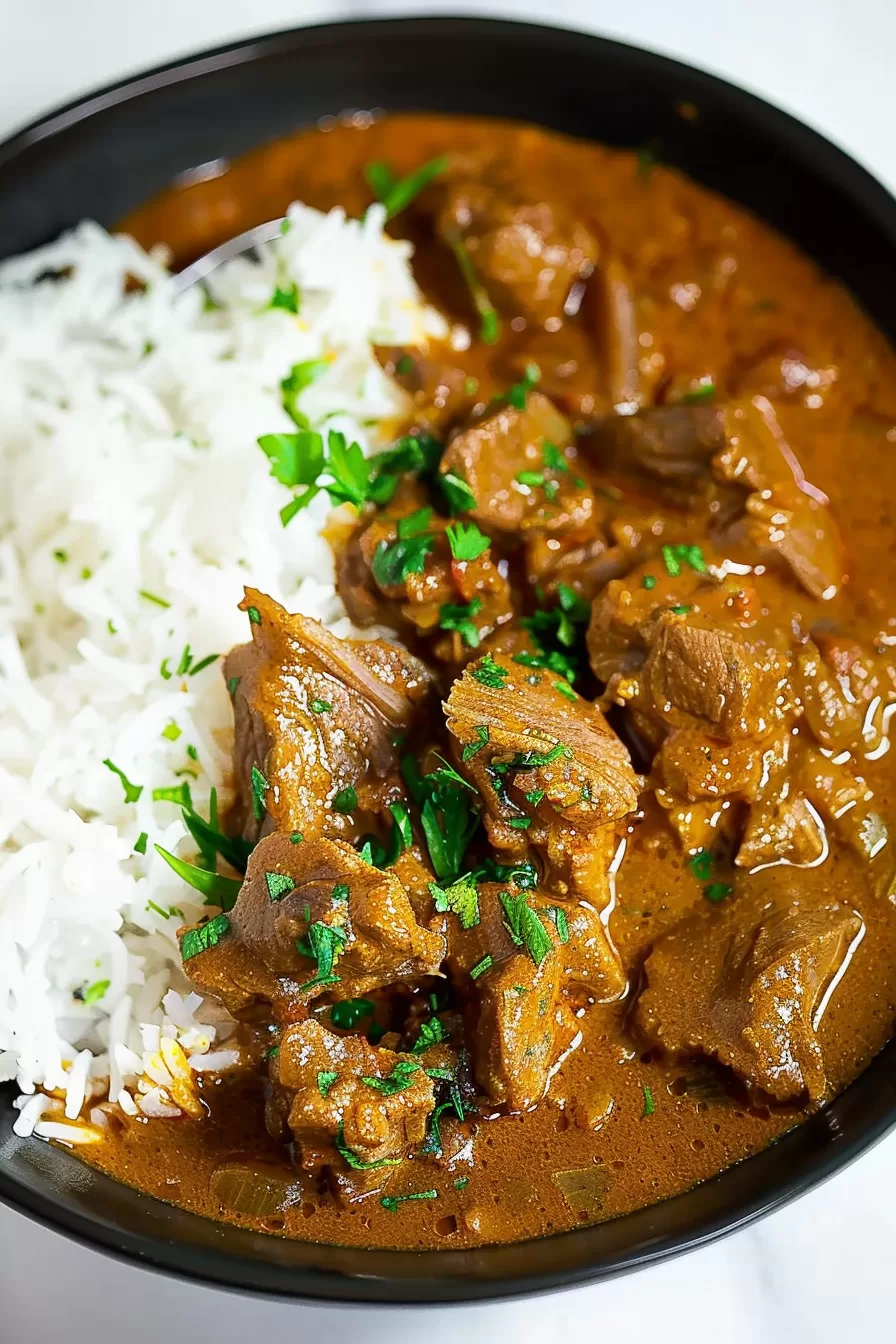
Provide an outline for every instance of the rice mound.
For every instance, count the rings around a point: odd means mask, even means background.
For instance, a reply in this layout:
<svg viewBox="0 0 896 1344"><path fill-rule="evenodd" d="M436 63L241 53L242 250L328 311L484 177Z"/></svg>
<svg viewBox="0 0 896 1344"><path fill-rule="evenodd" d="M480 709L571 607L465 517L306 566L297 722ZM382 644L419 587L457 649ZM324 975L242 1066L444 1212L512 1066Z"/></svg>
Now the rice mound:
<svg viewBox="0 0 896 1344"><path fill-rule="evenodd" d="M379 369L373 344L416 345L444 333L444 321L423 303L410 271L410 246L385 237L383 207L372 206L362 222L293 205L287 231L254 262L238 259L214 274L212 305L201 286L177 296L163 259L87 221L46 248L0 264L0 888L0 1081L15 1079L21 1093L16 1132L83 1143L97 1136L107 1098L132 1114L178 1115L196 1105L194 1074L234 1063L228 1016L190 991L181 968L176 929L209 911L156 853L154 844L192 859L194 850L176 803L157 795L188 783L195 808L206 815L212 787L226 806L233 716L217 658L247 637L246 617L236 609L247 581L343 635L353 632L333 585L331 554L320 533L329 506L322 494L285 529L277 516L291 494L270 475L258 435L295 429L281 404L280 382L297 362L326 358L327 371L301 393L301 408L314 427L339 430L367 451L383 442L406 407L405 394ZM299 314L270 304L276 289L300 295Z"/></svg>

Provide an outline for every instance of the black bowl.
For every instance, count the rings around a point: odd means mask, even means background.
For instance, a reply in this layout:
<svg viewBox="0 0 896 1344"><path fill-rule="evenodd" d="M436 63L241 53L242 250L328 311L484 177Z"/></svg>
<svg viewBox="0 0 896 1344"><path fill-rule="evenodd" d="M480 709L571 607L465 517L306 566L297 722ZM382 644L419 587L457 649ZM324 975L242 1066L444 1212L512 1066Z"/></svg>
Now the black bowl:
<svg viewBox="0 0 896 1344"><path fill-rule="evenodd" d="M317 118L352 107L500 115L534 121L572 134L630 147L658 141L663 159L766 218L847 285L890 338L896 341L896 304L891 297L896 241L896 202L865 171L816 133L744 91L666 58L591 36L523 24L465 18L428 18L337 24L278 34L217 50L120 83L48 116L0 146L0 257L36 247L87 215L109 225L183 171L218 157L234 155ZM351 1249L290 1242L213 1223L146 1197L85 1167L62 1150L12 1136L12 1091L0 1090L0 1198L18 1210L94 1246L158 1269L244 1292L355 1302L459 1302L551 1289L619 1274L692 1249L746 1224L810 1189L860 1154L896 1123L896 1040L840 1098L768 1149L681 1196L602 1225L505 1247L422 1253ZM684 120L675 109L682 99L698 105L700 120Z"/></svg>

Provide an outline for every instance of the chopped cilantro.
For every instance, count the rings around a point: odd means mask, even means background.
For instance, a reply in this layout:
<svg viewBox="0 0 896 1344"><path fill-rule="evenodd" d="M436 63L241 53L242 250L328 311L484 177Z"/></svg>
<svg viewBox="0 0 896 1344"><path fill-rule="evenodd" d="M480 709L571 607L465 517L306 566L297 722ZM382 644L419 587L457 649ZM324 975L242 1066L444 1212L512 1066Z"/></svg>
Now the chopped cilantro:
<svg viewBox="0 0 896 1344"><path fill-rule="evenodd" d="M148 836L146 832L141 832L133 847L133 852L141 855L145 855L148 841Z"/></svg>
<svg viewBox="0 0 896 1344"><path fill-rule="evenodd" d="M264 875L269 898L271 902L277 902L296 888L296 884L291 876L267 870Z"/></svg>
<svg viewBox="0 0 896 1344"><path fill-rule="evenodd" d="M569 929L568 918L565 910L558 906L552 906L547 909L547 913L554 923L557 930L559 941L564 944L568 943L570 935Z"/></svg>
<svg viewBox="0 0 896 1344"><path fill-rule="evenodd" d="M491 969L494 963L491 954L486 954L478 963L471 968L470 975L473 980L477 980L489 970Z"/></svg>
<svg viewBox="0 0 896 1344"><path fill-rule="evenodd" d="M349 814L358 807L358 796L354 786L347 786L337 792L333 800L332 805L333 810L343 814Z"/></svg>
<svg viewBox="0 0 896 1344"><path fill-rule="evenodd" d="M462 604L443 603L439 609L439 626L446 631L455 631L460 634L462 641L467 647L474 648L480 644L480 632L473 619L482 609L482 600L475 596L470 602Z"/></svg>
<svg viewBox="0 0 896 1344"><path fill-rule="evenodd" d="M413 359L410 354L404 354L396 363L396 373L402 377L406 377L413 373L415 368L415 364Z"/></svg>
<svg viewBox="0 0 896 1344"><path fill-rule="evenodd" d="M450 160L443 154L427 162L412 173L397 181L393 179L389 166L382 162L374 162L367 165L365 175L369 185L386 210L387 219L391 219L406 208L426 185L444 172Z"/></svg>
<svg viewBox="0 0 896 1344"><path fill-rule="evenodd" d="M421 1023L419 1036L412 1049L412 1053L420 1054L432 1046L447 1040L447 1034L440 1019L435 1016Z"/></svg>
<svg viewBox="0 0 896 1344"><path fill-rule="evenodd" d="M471 670L471 675L482 684L492 689L503 689L504 682L509 675L509 671L495 662L491 653L486 653Z"/></svg>
<svg viewBox="0 0 896 1344"><path fill-rule="evenodd" d="M152 603L166 609L170 608L171 604L170 602L151 592L146 590L138 590L138 595Z"/></svg>
<svg viewBox="0 0 896 1344"><path fill-rule="evenodd" d="M722 901L733 892L734 888L728 884L720 882L716 882L708 885L704 888L703 894L706 899L715 903Z"/></svg>
<svg viewBox="0 0 896 1344"><path fill-rule="evenodd" d="M681 405L694 404L714 399L716 392L716 385L711 381L701 381L697 386L693 387L680 397L678 404Z"/></svg>
<svg viewBox="0 0 896 1344"><path fill-rule="evenodd" d="M500 892L499 897L504 913L505 926L513 942L518 946L524 946L536 965L540 966L552 948L551 939L540 917L528 904L528 898L525 892L514 894L507 892Z"/></svg>
<svg viewBox="0 0 896 1344"><path fill-rule="evenodd" d="M232 700L240 684L240 678L235 676L228 678L227 687L229 694Z"/></svg>
<svg viewBox="0 0 896 1344"><path fill-rule="evenodd" d="M256 821L262 821L266 808L265 800L270 784L262 772L253 764L251 771L251 786L253 815Z"/></svg>
<svg viewBox="0 0 896 1344"><path fill-rule="evenodd" d="M310 701L309 707L314 714L324 714L332 711L333 707L332 703L319 698L315 698Z"/></svg>
<svg viewBox="0 0 896 1344"><path fill-rule="evenodd" d="M205 898L205 904L219 905L225 911L231 910L235 904L242 884L239 880L229 878L196 866L181 859L155 844L156 852L165 860L175 873L194 889L200 892Z"/></svg>
<svg viewBox="0 0 896 1344"><path fill-rule="evenodd" d="M452 912L457 916L463 929L470 929L480 923L480 915L477 884L473 873L467 873L447 887L441 887L434 882L429 883L429 891L433 898L435 910L440 913Z"/></svg>
<svg viewBox="0 0 896 1344"><path fill-rule="evenodd" d="M564 454L557 446L550 442L545 441L543 445L542 455L547 468L559 473L563 473L569 471L569 464Z"/></svg>
<svg viewBox="0 0 896 1344"><path fill-rule="evenodd" d="M518 473L515 479L517 482L531 488L539 488L545 486L545 477L543 473L527 470Z"/></svg>
<svg viewBox="0 0 896 1344"><path fill-rule="evenodd" d="M452 556L457 561L472 561L477 559L489 549L490 543L489 538L479 530L475 523L459 521L449 526L446 531Z"/></svg>
<svg viewBox="0 0 896 1344"><path fill-rule="evenodd" d="M111 982L109 979L104 979L95 982L84 988L80 995L82 1002L89 1005L98 1001L104 997L110 986Z"/></svg>
<svg viewBox="0 0 896 1344"><path fill-rule="evenodd" d="M641 581L641 588L650 591L655 588L657 583L657 580L655 576L649 574L644 576Z"/></svg>
<svg viewBox="0 0 896 1344"><path fill-rule="evenodd" d="M567 680L553 682L553 687L566 698L572 702L576 702L578 697Z"/></svg>
<svg viewBox="0 0 896 1344"><path fill-rule="evenodd" d="M331 895L331 899L337 903L343 903L348 901L350 894L350 888L347 884L341 883L336 885L332 888Z"/></svg>
<svg viewBox="0 0 896 1344"><path fill-rule="evenodd" d="M653 1095L651 1090L648 1086L644 1085L643 1089L644 1101L644 1107L641 1119L646 1118L654 1114L656 1108Z"/></svg>
<svg viewBox="0 0 896 1344"><path fill-rule="evenodd" d="M310 924L304 938L296 940L296 949L302 955L314 959L317 967L316 975L309 981L299 986L301 990L338 983L340 978L333 973L334 964L346 944L346 934L341 928L318 921Z"/></svg>
<svg viewBox="0 0 896 1344"><path fill-rule="evenodd" d="M143 789L143 785L135 785L129 781L127 777L122 770L113 763L109 758L103 760L103 765L119 778L123 786L125 803L136 803L142 795Z"/></svg>
<svg viewBox="0 0 896 1344"><path fill-rule="evenodd" d="M253 606L246 607L247 614L250 624L259 625L261 624L261 615L257 608Z"/></svg>
<svg viewBox="0 0 896 1344"><path fill-rule="evenodd" d="M303 842L304 838L303 833L296 831L291 833L289 839L291 844L299 844Z"/></svg>
<svg viewBox="0 0 896 1344"><path fill-rule="evenodd" d="M176 723L172 721L163 730L161 736L171 742L177 741L182 734L182 731Z"/></svg>
<svg viewBox="0 0 896 1344"><path fill-rule="evenodd" d="M326 1099L333 1084L337 1081L338 1075L335 1071L330 1071L320 1070L317 1074L317 1084L319 1092L322 1098Z"/></svg>
<svg viewBox="0 0 896 1344"><path fill-rule="evenodd" d="M669 609L672 615L684 615L689 613L692 609L689 605L676 605Z"/></svg>
<svg viewBox="0 0 896 1344"><path fill-rule="evenodd" d="M434 547L435 539L430 535L413 535L405 537L399 535L394 542L381 541L374 554L371 567L375 579L380 586L385 589L399 585L410 575L424 572L427 557Z"/></svg>
<svg viewBox="0 0 896 1344"><path fill-rule="evenodd" d="M447 239L480 320L480 338L484 344L493 345L500 339L501 327L499 315L479 277L466 245L460 235Z"/></svg>
<svg viewBox="0 0 896 1344"><path fill-rule="evenodd" d="M279 309L294 314L298 314L300 306L300 294L297 286L294 282L284 286L276 286L268 305L268 309Z"/></svg>
<svg viewBox="0 0 896 1344"><path fill-rule="evenodd" d="M459 1191L465 1189L469 1184L469 1177L462 1177L455 1180L454 1184L454 1188Z"/></svg>
<svg viewBox="0 0 896 1344"><path fill-rule="evenodd" d="M391 1096L406 1090L412 1086L415 1080L415 1076L420 1070L420 1065L413 1061L399 1060L395 1065L391 1075L385 1078L370 1076L361 1076L361 1082L368 1087L384 1096Z"/></svg>
<svg viewBox="0 0 896 1344"><path fill-rule="evenodd" d="M475 496L467 483L454 472L450 471L439 476L439 484L452 514L468 512L476 508L477 504Z"/></svg>
<svg viewBox="0 0 896 1344"><path fill-rule="evenodd" d="M541 372L537 364L530 362L525 369L523 378L518 382L512 385L499 401L503 401L518 410L524 410L529 393L541 378Z"/></svg>
<svg viewBox="0 0 896 1344"><path fill-rule="evenodd" d="M333 1025L346 1030L353 1029L364 1019L373 1015L375 1008L374 1003L368 999L358 998L353 998L334 1003L330 1010L330 1018Z"/></svg>
<svg viewBox="0 0 896 1344"><path fill-rule="evenodd" d="M189 929L181 936L180 947L182 959L186 961L218 944L231 928L230 920L226 914L220 914L206 923L197 927Z"/></svg>
<svg viewBox="0 0 896 1344"><path fill-rule="evenodd" d="M489 729L487 725L477 725L474 730L476 736L476 740L465 745L462 750L462 760L465 762L469 760L487 745L489 741Z"/></svg>
<svg viewBox="0 0 896 1344"><path fill-rule="evenodd" d="M523 830L531 828L532 818L528 817L516 817L510 819L508 823L511 828Z"/></svg>
<svg viewBox="0 0 896 1344"><path fill-rule="evenodd" d="M389 1212L396 1212L401 1204L410 1201L433 1200L438 1198L438 1192L435 1188L396 1196L385 1195L380 1198L380 1205Z"/></svg>
<svg viewBox="0 0 896 1344"><path fill-rule="evenodd" d="M183 808L192 809L192 801L189 784L184 781L178 785L167 787L160 787L152 790L152 799L156 802L170 802Z"/></svg>

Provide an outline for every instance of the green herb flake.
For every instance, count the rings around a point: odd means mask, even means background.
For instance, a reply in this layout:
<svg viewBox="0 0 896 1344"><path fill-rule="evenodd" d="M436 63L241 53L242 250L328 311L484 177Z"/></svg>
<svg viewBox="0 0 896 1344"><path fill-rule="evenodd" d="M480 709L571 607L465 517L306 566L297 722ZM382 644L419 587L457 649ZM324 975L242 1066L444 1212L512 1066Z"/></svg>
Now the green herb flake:
<svg viewBox="0 0 896 1344"><path fill-rule="evenodd" d="M475 523L459 521L448 526L446 530L452 557L459 562L467 562L476 560L489 549L490 541L488 537L482 533Z"/></svg>
<svg viewBox="0 0 896 1344"><path fill-rule="evenodd" d="M477 507L476 498L468 484L454 472L450 471L440 475L439 482L451 513L456 514L469 512Z"/></svg>
<svg viewBox="0 0 896 1344"><path fill-rule="evenodd" d="M389 1212L396 1212L402 1203L413 1201L433 1200L438 1198L438 1191L433 1189L395 1196L384 1195L380 1199L380 1205Z"/></svg>
<svg viewBox="0 0 896 1344"><path fill-rule="evenodd" d="M473 397L477 393L479 384L478 379L472 376L467 376L464 381L464 393L469 397Z"/></svg>
<svg viewBox="0 0 896 1344"><path fill-rule="evenodd" d="M299 844L303 842L304 838L303 833L296 831L290 834L289 840L291 844Z"/></svg>
<svg viewBox="0 0 896 1344"><path fill-rule="evenodd" d="M694 404L714 400L716 393L716 385L711 381L701 381L697 386L693 387L680 398L678 404L683 405Z"/></svg>
<svg viewBox="0 0 896 1344"><path fill-rule="evenodd" d="M711 852L705 849L701 849L687 860L687 867L697 879L703 882L708 881L711 875L713 863L713 857Z"/></svg>
<svg viewBox="0 0 896 1344"><path fill-rule="evenodd" d="M529 829L532 823L532 818L528 817L516 817L510 819L508 823L511 828L522 830Z"/></svg>
<svg viewBox="0 0 896 1344"><path fill-rule="evenodd" d="M510 675L508 670L496 663L491 653L486 653L471 670L472 677L485 686L494 689L503 689L506 678Z"/></svg>
<svg viewBox="0 0 896 1344"><path fill-rule="evenodd" d="M296 889L296 884L290 875L266 870L264 876L270 902L277 902L285 896Z"/></svg>
<svg viewBox="0 0 896 1344"><path fill-rule="evenodd" d="M424 572L427 558L435 545L435 539L430 535L399 536L394 542L381 541L374 554L371 566L374 578L383 589L397 587L411 575Z"/></svg>
<svg viewBox="0 0 896 1344"><path fill-rule="evenodd" d="M155 845L156 851L165 861L186 883L205 897L205 904L219 905L224 911L230 911L236 903L242 885L239 880L226 877L189 863L170 853L159 845Z"/></svg>
<svg viewBox="0 0 896 1344"><path fill-rule="evenodd" d="M563 908L556 906L548 907L547 913L552 920L556 928L559 940L563 944L569 943L570 934L567 913Z"/></svg>
<svg viewBox="0 0 896 1344"><path fill-rule="evenodd" d="M641 588L649 591L654 589L656 587L657 581L656 577L650 574L648 574L642 577L641 584Z"/></svg>
<svg viewBox="0 0 896 1344"><path fill-rule="evenodd" d="M415 1080L415 1076L420 1070L420 1065L412 1061L400 1060L395 1064L392 1074L384 1078L373 1076L362 1076L360 1081L366 1086L384 1096L391 1096L406 1090L412 1086Z"/></svg>
<svg viewBox="0 0 896 1344"><path fill-rule="evenodd" d="M231 924L227 914L220 914L203 925L187 930L182 936L180 941L181 959L185 962L217 945L230 930Z"/></svg>
<svg viewBox="0 0 896 1344"><path fill-rule="evenodd" d="M137 802L141 796L143 791L143 786L132 784L122 770L113 763L110 759L106 758L102 762L104 766L119 778L122 784L124 792L124 801L129 804Z"/></svg>
<svg viewBox="0 0 896 1344"><path fill-rule="evenodd" d="M372 1162L368 1162L362 1159L346 1145L344 1133L344 1124L340 1121L335 1142L337 1150L351 1169L356 1170L371 1170L386 1167L400 1166L403 1159L399 1158L384 1158Z"/></svg>
<svg viewBox="0 0 896 1344"><path fill-rule="evenodd" d="M423 188L444 172L449 162L447 155L441 155L429 161L402 179L395 181L387 164L379 161L368 164L365 170L365 176L369 186L385 208L388 220L408 207Z"/></svg>
<svg viewBox="0 0 896 1344"><path fill-rule="evenodd" d="M148 840L148 836L146 832L141 832L136 841L133 847L133 852L142 855L146 854Z"/></svg>
<svg viewBox="0 0 896 1344"><path fill-rule="evenodd" d="M234 676L227 679L227 689L231 699L233 699L239 686L241 678Z"/></svg>
<svg viewBox="0 0 896 1344"><path fill-rule="evenodd" d="M189 669L189 675L193 677L218 661L220 655L216 653L206 656L198 662L192 665Z"/></svg>
<svg viewBox="0 0 896 1344"><path fill-rule="evenodd" d="M462 1177L455 1180L454 1185L455 1190L461 1191L469 1185L469 1177Z"/></svg>
<svg viewBox="0 0 896 1344"><path fill-rule="evenodd" d="M343 950L346 942L346 934L341 928L318 921L310 924L305 937L296 941L297 952L316 961L316 975L310 980L299 987L301 991L311 988L321 987L339 982L339 977L333 973L334 964Z"/></svg>
<svg viewBox="0 0 896 1344"><path fill-rule="evenodd" d="M332 802L332 806L333 810L342 814L349 814L355 810L358 806L358 796L354 786L347 786L337 792Z"/></svg>
<svg viewBox="0 0 896 1344"><path fill-rule="evenodd" d="M477 648L480 642L480 632L473 619L482 609L482 599L476 597L466 604L443 603L439 609L439 624L441 629L449 632L454 631L459 634L464 645L470 648Z"/></svg>
<svg viewBox="0 0 896 1344"><path fill-rule="evenodd" d="M479 277L465 242L458 234L447 239L480 321L480 338L483 343L489 345L496 344L500 338L501 332L500 319L487 291Z"/></svg>
<svg viewBox="0 0 896 1344"><path fill-rule="evenodd" d="M412 1054L420 1054L432 1046L444 1042L447 1038L447 1033L440 1019L434 1016L421 1024L419 1036L412 1049Z"/></svg>
<svg viewBox="0 0 896 1344"><path fill-rule="evenodd" d="M526 366L522 380L512 385L501 399L511 406L520 411L524 411L529 392L536 386L541 377L541 371L537 364L531 362Z"/></svg>
<svg viewBox="0 0 896 1344"><path fill-rule="evenodd" d="M468 873L444 888L433 882L429 883L429 890L433 900L435 910L439 913L455 913L463 929L469 929L480 924L480 914L477 883L473 874Z"/></svg>
<svg viewBox="0 0 896 1344"><path fill-rule="evenodd" d="M546 467L550 470L560 473L568 472L569 468L569 464L564 454L557 446L550 442L545 441L543 445L542 455Z"/></svg>
<svg viewBox="0 0 896 1344"><path fill-rule="evenodd" d="M333 1084L337 1081L338 1075L336 1072L322 1070L317 1072L317 1087L322 1098L326 1099Z"/></svg>
<svg viewBox="0 0 896 1344"><path fill-rule="evenodd" d="M716 882L708 885L704 888L703 894L704 898L714 903L720 902L730 895L731 895L734 889L731 885L720 882Z"/></svg>
<svg viewBox="0 0 896 1344"><path fill-rule="evenodd" d="M103 998L110 987L111 981L108 979L104 979L95 982L84 988L80 996L83 1003L88 1005L97 1002Z"/></svg>
<svg viewBox="0 0 896 1344"><path fill-rule="evenodd" d="M254 606L248 606L246 611L250 624L259 625L261 624L261 616L259 610Z"/></svg>
<svg viewBox="0 0 896 1344"><path fill-rule="evenodd" d="M362 998L353 998L334 1003L330 1010L330 1019L333 1025L344 1030L351 1030L367 1017L372 1017L376 1007L372 1001Z"/></svg>
<svg viewBox="0 0 896 1344"><path fill-rule="evenodd" d="M462 761L467 762L488 744L489 740L489 729L487 725L478 725L474 730L476 736L476 740L464 746L462 750Z"/></svg>
<svg viewBox="0 0 896 1344"><path fill-rule="evenodd" d="M151 592L146 590L138 590L138 595L148 601L162 608L167 609L171 606L170 602Z"/></svg>
<svg viewBox="0 0 896 1344"><path fill-rule="evenodd" d="M535 807L545 797L545 791L541 789L533 789L525 794L526 801Z"/></svg>
<svg viewBox="0 0 896 1344"><path fill-rule="evenodd" d="M152 798L154 802L169 802L181 807L192 809L192 799L189 786L185 781L178 785L174 786L159 787L152 790Z"/></svg>
<svg viewBox="0 0 896 1344"><path fill-rule="evenodd" d="M399 376L406 377L414 373L415 365L414 361L410 354L405 354L396 362L396 372Z"/></svg>
<svg viewBox="0 0 896 1344"><path fill-rule="evenodd" d="M251 769L251 786L253 815L256 821L262 821L266 810L265 799L270 787L268 780L254 763Z"/></svg>
<svg viewBox="0 0 896 1344"><path fill-rule="evenodd" d="M644 1106L641 1119L643 1119L653 1115L656 1109L655 1103L652 1091L648 1086L644 1085L643 1090L644 1102Z"/></svg>
<svg viewBox="0 0 896 1344"><path fill-rule="evenodd" d="M331 899L337 903L344 903L348 901L350 896L350 887L346 884L342 883L334 885L331 892Z"/></svg>
<svg viewBox="0 0 896 1344"><path fill-rule="evenodd" d="M545 478L543 473L527 470L518 473L515 478L518 483L531 488L539 488L545 486Z"/></svg>
<svg viewBox="0 0 896 1344"><path fill-rule="evenodd" d="M294 283L283 286L279 285L275 287L271 298L267 306L269 310L282 310L297 315L300 309L300 297L298 286Z"/></svg>
<svg viewBox="0 0 896 1344"><path fill-rule="evenodd" d="M67 552L62 549L55 549L53 552L53 556L57 563L63 564L68 562L69 557Z"/></svg>
<svg viewBox="0 0 896 1344"><path fill-rule="evenodd" d="M491 954L486 954L478 963L471 968L470 975L473 980L477 980L489 970L491 969L494 963Z"/></svg>
<svg viewBox="0 0 896 1344"><path fill-rule="evenodd" d="M578 698L576 693L567 680L553 682L553 687L566 698L572 702L576 702Z"/></svg>
<svg viewBox="0 0 896 1344"><path fill-rule="evenodd" d="M162 732L161 736L170 742L174 742L178 740L182 734L182 731L176 723L171 721Z"/></svg>
<svg viewBox="0 0 896 1344"><path fill-rule="evenodd" d="M320 698L315 698L310 701L309 708L315 714L322 714L331 712L333 708L332 703Z"/></svg>
<svg viewBox="0 0 896 1344"><path fill-rule="evenodd" d="M524 891L514 894L505 891L498 894L504 913L504 923L513 942L518 946L524 946L535 964L539 967L552 949L551 939L540 917L528 904L528 897Z"/></svg>

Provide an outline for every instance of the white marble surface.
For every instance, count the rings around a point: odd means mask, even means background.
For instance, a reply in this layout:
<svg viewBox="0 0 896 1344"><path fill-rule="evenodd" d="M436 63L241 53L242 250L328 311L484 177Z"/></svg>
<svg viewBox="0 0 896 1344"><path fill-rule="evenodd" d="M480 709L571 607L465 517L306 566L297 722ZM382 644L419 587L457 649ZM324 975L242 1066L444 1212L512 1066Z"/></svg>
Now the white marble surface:
<svg viewBox="0 0 896 1344"><path fill-rule="evenodd" d="M160 1278L81 1249L0 1207L0 1342L83 1344L112 1337L113 1328L132 1344L155 1344L161 1338L222 1344L262 1337L376 1344L424 1336L429 1344L468 1341L612 1340L614 1344L779 1344L807 1344L848 1338L887 1341L895 1337L891 1317L892 1249L896 1236L896 1139L895 1134L823 1188L756 1227L690 1256L630 1278L545 1299L465 1309L352 1311L255 1302ZM896 48L895 0L628 0L491 0L491 4L388 0L83 0L0 0L0 137L46 108L99 83L191 50L306 20L360 13L487 12L587 27L664 51L720 72L791 109L844 146L896 189L895 95L891 76Z"/></svg>

